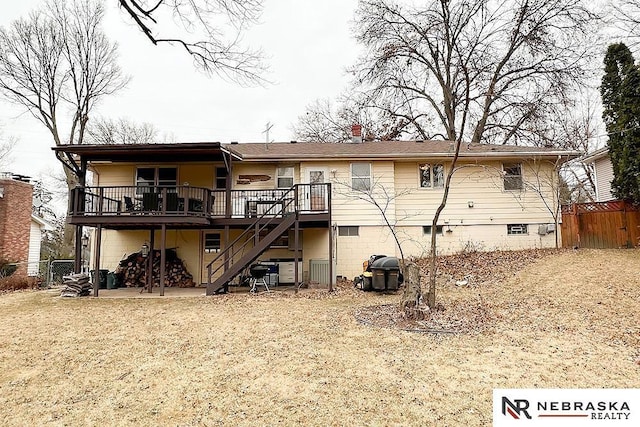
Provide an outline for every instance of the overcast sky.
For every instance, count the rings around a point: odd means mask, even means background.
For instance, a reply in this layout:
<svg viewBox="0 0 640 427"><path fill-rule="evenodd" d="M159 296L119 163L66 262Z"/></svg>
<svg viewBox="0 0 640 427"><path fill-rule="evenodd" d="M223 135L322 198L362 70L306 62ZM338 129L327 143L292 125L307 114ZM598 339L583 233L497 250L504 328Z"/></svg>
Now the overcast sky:
<svg viewBox="0 0 640 427"><path fill-rule="evenodd" d="M181 48L165 46L155 47L132 25L117 7L117 0L106 0L107 8L105 27L110 37L119 44L121 67L132 79L127 88L103 100L94 111L92 115L114 118L125 117L135 122L149 122L163 133L172 134L177 142L220 141L260 142L265 140L264 130L268 121L273 125L268 138L277 141L292 140L291 126L310 103L319 98L333 98L346 88L349 79L344 69L356 61L358 48L350 33L358 0L265 0L265 9L260 23L251 29L248 38L265 51L271 71L267 76L275 84L264 87L244 88L215 76L208 77L197 70ZM15 136L20 141L13 153L13 162L7 169L15 173L37 176L59 166L51 152L52 140L45 127L20 109L0 100L0 128L5 136ZM41 4L42 0L21 0L3 3L0 25L5 26Z"/></svg>

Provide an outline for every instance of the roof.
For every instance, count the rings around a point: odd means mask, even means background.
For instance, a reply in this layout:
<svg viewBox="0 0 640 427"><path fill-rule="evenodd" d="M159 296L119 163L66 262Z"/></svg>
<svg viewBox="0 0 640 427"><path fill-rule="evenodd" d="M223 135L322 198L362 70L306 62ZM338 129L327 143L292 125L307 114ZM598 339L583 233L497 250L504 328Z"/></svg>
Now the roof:
<svg viewBox="0 0 640 427"><path fill-rule="evenodd" d="M223 144L228 150L238 155L242 160L249 161L278 160L308 160L306 161L333 159L392 159L449 158L453 156L455 147L453 143L448 141L388 141L384 142L334 143L297 142L285 143L255 143ZM462 144L460 151L460 158L480 159L485 158L534 158L545 157L554 158L561 157L564 161L581 156L579 151L560 150L556 148L482 144Z"/></svg>
<svg viewBox="0 0 640 427"><path fill-rule="evenodd" d="M54 226L49 222L43 218L33 214L31 216L31 220L36 223L41 227L39 228L43 228L46 230L53 230Z"/></svg>
<svg viewBox="0 0 640 427"><path fill-rule="evenodd" d="M53 147L52 150L56 152L62 152L78 156L88 161L137 162L142 161L154 162L165 161L222 161L222 153L229 152L218 142L200 142L195 143L149 144L100 144L64 145Z"/></svg>
<svg viewBox="0 0 640 427"><path fill-rule="evenodd" d="M88 145L65 145L53 147L52 150L77 156L89 162L103 161L114 162L221 161L224 152L244 161L304 161L340 159L392 159L449 158L453 156L455 145L448 141L386 141L384 142L337 143L298 142L282 143L243 143L222 144L215 142L159 144L110 144ZM560 158L564 161L578 157L583 153L555 148L483 144L462 144L460 151L460 158L474 159L493 158Z"/></svg>
<svg viewBox="0 0 640 427"><path fill-rule="evenodd" d="M606 157L609 155L608 148L609 147L604 147L591 153L585 156L582 160L583 163L588 163L595 162L595 161Z"/></svg>

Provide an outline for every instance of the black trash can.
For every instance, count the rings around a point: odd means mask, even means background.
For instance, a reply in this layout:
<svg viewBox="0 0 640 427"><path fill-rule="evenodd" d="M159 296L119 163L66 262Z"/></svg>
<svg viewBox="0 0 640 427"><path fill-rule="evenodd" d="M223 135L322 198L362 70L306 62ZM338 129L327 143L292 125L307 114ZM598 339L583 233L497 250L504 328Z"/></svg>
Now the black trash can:
<svg viewBox="0 0 640 427"><path fill-rule="evenodd" d="M374 261L371 265L371 270L373 275L372 280L372 286L374 290L397 290L401 282L399 267L399 260L395 257L384 257Z"/></svg>
<svg viewBox="0 0 640 427"><path fill-rule="evenodd" d="M101 269L99 271L99 288L102 289L106 289L107 287L107 276L109 272L109 270L105 270ZM95 284L95 270L91 270L90 272L91 282L93 284Z"/></svg>

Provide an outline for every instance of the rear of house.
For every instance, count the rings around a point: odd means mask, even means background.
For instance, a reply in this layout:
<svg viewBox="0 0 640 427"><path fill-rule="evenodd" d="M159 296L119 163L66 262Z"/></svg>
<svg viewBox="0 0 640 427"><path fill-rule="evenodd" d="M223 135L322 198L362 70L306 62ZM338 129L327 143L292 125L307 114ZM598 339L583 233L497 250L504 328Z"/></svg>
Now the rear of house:
<svg viewBox="0 0 640 427"><path fill-rule="evenodd" d="M579 153L548 149L465 144L453 175L448 204L434 230L430 224L444 192L444 181L451 168L452 144L446 141L396 141L341 144L302 143L240 144L178 144L118 147L68 147L94 173L93 183L71 199L70 222L100 230L99 247L94 247L92 264L112 271L125 256L139 251L143 244L174 250L198 285L237 280L240 274L229 268L242 260L244 269L257 260L277 266L278 276L270 279L285 283L313 282L328 286L336 276L351 278L361 273L362 262L373 254L400 256L391 228L400 241L405 257L427 255L432 232L437 234L440 254L468 249L489 250L556 246L558 165ZM232 253L227 250L233 245L242 248Z"/></svg>

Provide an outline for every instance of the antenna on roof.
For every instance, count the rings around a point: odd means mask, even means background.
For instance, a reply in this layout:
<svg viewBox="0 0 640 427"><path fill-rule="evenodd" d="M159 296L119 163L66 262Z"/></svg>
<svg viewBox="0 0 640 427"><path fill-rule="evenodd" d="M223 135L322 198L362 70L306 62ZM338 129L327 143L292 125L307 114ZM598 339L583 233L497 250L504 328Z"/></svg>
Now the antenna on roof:
<svg viewBox="0 0 640 427"><path fill-rule="evenodd" d="M266 135L265 138L265 150L267 147L266 143L267 144L272 142L274 142L270 140L269 133L271 129L274 125L269 122L267 122L265 126L265 130L262 133Z"/></svg>

